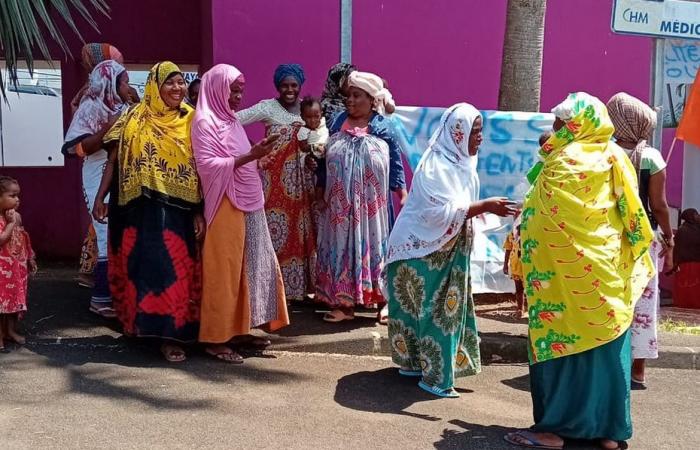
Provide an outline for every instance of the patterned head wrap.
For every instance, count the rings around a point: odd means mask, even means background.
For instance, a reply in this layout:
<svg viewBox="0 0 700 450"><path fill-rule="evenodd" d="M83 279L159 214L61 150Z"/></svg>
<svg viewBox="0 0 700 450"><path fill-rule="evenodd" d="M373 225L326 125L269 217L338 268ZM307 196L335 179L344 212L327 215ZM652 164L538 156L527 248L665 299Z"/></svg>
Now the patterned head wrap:
<svg viewBox="0 0 700 450"><path fill-rule="evenodd" d="M346 98L341 91L343 85L351 72L357 70L355 66L347 63L338 63L331 67L328 73L324 89L321 98L321 102L323 113L327 123L331 123L333 118L338 112L343 110L345 106L345 102Z"/></svg>
<svg viewBox="0 0 700 450"><path fill-rule="evenodd" d="M121 52L115 47L106 43L89 43L84 45L81 51L81 57L84 65L91 70L99 63L106 60L113 60L123 65L123 57Z"/></svg>
<svg viewBox="0 0 700 450"><path fill-rule="evenodd" d="M275 87L279 87L283 80L288 77L294 77L300 86L304 84L305 78L304 70L301 65L297 64L281 64L276 68L273 79Z"/></svg>
<svg viewBox="0 0 700 450"><path fill-rule="evenodd" d="M610 99L607 105L610 117L614 125L615 129L614 137L619 141L631 142L637 144L630 155L630 159L638 173L640 169L642 154L645 148L649 147L647 141L651 136L657 124L657 116L656 112L642 101L626 93L618 93Z"/></svg>

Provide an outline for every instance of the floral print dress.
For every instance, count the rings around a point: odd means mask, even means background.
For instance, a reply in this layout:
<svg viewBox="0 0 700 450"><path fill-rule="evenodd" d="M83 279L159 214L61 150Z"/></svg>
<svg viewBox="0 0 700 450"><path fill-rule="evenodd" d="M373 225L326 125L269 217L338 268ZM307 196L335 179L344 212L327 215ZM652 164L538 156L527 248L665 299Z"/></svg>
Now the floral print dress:
<svg viewBox="0 0 700 450"><path fill-rule="evenodd" d="M315 284L316 236L313 201L314 185L313 173L305 169L303 154L300 150L296 135L299 126L303 124L301 117L285 110L275 98L262 101L250 108L237 112L238 119L244 125L262 121L266 128L266 136L277 133L281 135L272 153L261 162L266 215L269 230L281 269L285 287L286 298L292 300L303 300L307 294L313 293Z"/></svg>
<svg viewBox="0 0 700 450"><path fill-rule="evenodd" d="M0 249L0 314L8 314L21 313L27 310L27 291L29 271L28 264L34 256L29 237L23 227L16 225L8 241ZM0 218L0 233L6 228L7 224L3 214Z"/></svg>
<svg viewBox="0 0 700 450"><path fill-rule="evenodd" d="M445 390L453 388L455 378L478 374L481 370L480 354L474 305L469 277L469 258L472 240L470 225L465 225L459 234L439 250L425 257L398 261L390 264L388 268L389 318L388 328L393 362L405 369L422 373L423 383Z"/></svg>

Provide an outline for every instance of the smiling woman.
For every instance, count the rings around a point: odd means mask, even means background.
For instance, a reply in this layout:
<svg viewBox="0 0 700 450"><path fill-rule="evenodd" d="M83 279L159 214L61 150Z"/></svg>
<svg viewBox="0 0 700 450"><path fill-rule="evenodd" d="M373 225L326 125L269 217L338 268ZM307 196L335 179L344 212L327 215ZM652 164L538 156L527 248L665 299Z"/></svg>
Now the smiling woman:
<svg viewBox="0 0 700 450"><path fill-rule="evenodd" d="M283 275L287 299L300 301L313 292L315 283L316 233L314 223L313 203L314 185L313 174L304 168L304 153L300 151L297 133L303 122L300 113L300 91L305 79L303 68L297 64L283 64L276 69L273 80L279 95L274 99L264 100L252 107L238 112L237 117L243 125L262 121L266 126L266 136L279 133L280 137L271 153L260 161L263 178L263 185L268 226Z"/></svg>
<svg viewBox="0 0 700 450"><path fill-rule="evenodd" d="M185 96L186 86L180 69L170 61L156 64L150 71L143 100L119 118L103 139L109 153L109 158L95 203L93 214L96 220L104 221L109 211L109 245L110 285L113 297L114 308L126 334L141 337L153 337L163 339L161 350L168 361L175 362L185 360L185 352L174 342L192 342L197 339L201 280L200 260L197 243L203 237L205 226L201 211L200 187L189 137L193 109L181 102ZM103 204L110 191L109 209Z"/></svg>

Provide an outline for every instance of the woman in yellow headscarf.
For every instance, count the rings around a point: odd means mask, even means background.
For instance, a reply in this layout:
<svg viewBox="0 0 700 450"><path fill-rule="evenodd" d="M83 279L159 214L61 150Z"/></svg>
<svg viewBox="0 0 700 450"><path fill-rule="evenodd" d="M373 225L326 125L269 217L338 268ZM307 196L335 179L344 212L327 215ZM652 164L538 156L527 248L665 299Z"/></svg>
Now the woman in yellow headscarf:
<svg viewBox="0 0 700 450"><path fill-rule="evenodd" d="M605 106L600 100L585 93L574 93L552 111L555 115L554 134L540 149L543 160L541 170L526 198L522 215L521 236L523 271L529 308L530 375L535 424L532 428L508 434L504 439L516 445L546 448L562 448L564 438L599 440L602 448L615 449L632 436L630 412L631 354L629 329L636 301L654 273L648 250L653 238L652 230L638 195L635 170L624 151L609 140L615 131Z"/></svg>
<svg viewBox="0 0 700 450"><path fill-rule="evenodd" d="M195 342L198 335L201 288L201 266L197 242L203 237L205 226L201 211L200 186L190 141L190 126L194 110L183 102L186 95L186 83L179 68L171 62L162 62L152 68L148 76L143 100L122 116L104 138L110 155L93 211L96 220L104 220L109 210L109 246L110 283L115 311L127 335L163 338L161 350L168 361L175 362L185 360L185 352L176 342ZM103 203L111 188L109 209Z"/></svg>

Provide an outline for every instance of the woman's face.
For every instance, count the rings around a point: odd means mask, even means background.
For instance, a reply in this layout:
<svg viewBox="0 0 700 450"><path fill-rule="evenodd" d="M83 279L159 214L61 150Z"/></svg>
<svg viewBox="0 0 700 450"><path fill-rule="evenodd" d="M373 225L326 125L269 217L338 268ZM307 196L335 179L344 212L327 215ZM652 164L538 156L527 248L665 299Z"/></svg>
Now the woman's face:
<svg viewBox="0 0 700 450"><path fill-rule="evenodd" d="M349 116L355 118L368 116L372 110L373 99L368 93L354 86L347 89L348 95L346 102L346 108Z"/></svg>
<svg viewBox="0 0 700 450"><path fill-rule="evenodd" d="M129 103L131 99L131 93L129 83L129 79L128 72L124 71L118 75L117 80L117 92L121 100L125 103Z"/></svg>
<svg viewBox="0 0 700 450"><path fill-rule="evenodd" d="M560 129L566 125L566 122L561 119L557 117L554 122L553 124L553 128L554 132L556 132Z"/></svg>
<svg viewBox="0 0 700 450"><path fill-rule="evenodd" d="M186 96L187 88L186 82L181 74L175 74L167 79L160 88L160 96L169 108L178 108L185 97Z"/></svg>
<svg viewBox="0 0 700 450"><path fill-rule="evenodd" d="M230 86L230 95L228 101L229 107L234 111L238 110L241 102L244 90L245 85L245 81L242 76L233 82Z"/></svg>
<svg viewBox="0 0 700 450"><path fill-rule="evenodd" d="M483 140L483 136L482 132L483 128L483 120L479 115L474 121L470 134L468 147L469 155L473 156L477 154L479 146L480 146Z"/></svg>
<svg viewBox="0 0 700 450"><path fill-rule="evenodd" d="M279 95L279 99L283 104L288 105L292 105L296 104L299 96L300 90L300 86L295 77L289 76L282 80L277 88Z"/></svg>

